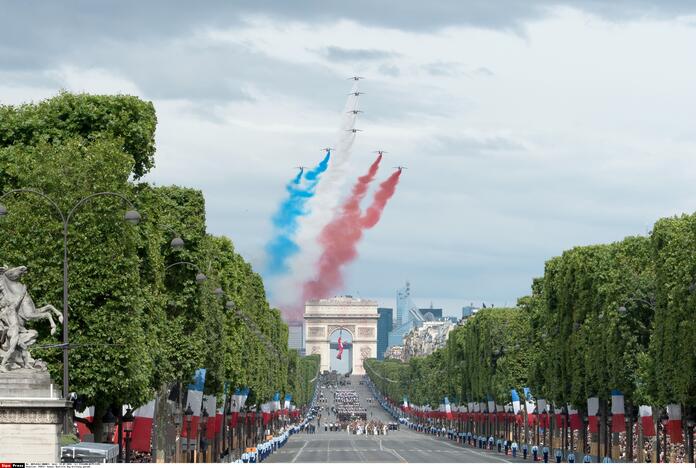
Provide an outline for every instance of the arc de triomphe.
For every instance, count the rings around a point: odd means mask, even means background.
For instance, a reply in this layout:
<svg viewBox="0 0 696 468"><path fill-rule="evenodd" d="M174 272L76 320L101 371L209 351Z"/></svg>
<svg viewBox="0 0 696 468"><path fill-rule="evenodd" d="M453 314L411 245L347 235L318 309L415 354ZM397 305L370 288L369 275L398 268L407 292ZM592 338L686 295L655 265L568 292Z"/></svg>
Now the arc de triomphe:
<svg viewBox="0 0 696 468"><path fill-rule="evenodd" d="M364 375L363 359L377 357L377 324L379 316L377 309L378 303L374 301L354 298L350 296L339 296L331 299L325 299L309 301L305 304L304 324L305 348L307 354L319 354L321 358L320 371L330 371L330 337L333 332L340 329L348 332L352 335L353 357L353 375Z"/></svg>

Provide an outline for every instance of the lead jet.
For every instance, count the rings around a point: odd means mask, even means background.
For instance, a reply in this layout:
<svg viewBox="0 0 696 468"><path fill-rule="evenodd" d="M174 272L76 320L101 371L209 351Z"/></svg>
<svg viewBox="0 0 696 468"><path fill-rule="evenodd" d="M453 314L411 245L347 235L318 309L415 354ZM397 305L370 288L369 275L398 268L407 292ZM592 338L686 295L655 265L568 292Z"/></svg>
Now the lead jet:
<svg viewBox="0 0 696 468"><path fill-rule="evenodd" d="M357 91L349 93L346 95L351 95L358 96L363 94L367 94L366 93Z"/></svg>
<svg viewBox="0 0 696 468"><path fill-rule="evenodd" d="M333 150L335 150L335 148L330 147L326 147L321 149L324 151L329 152Z"/></svg>
<svg viewBox="0 0 696 468"><path fill-rule="evenodd" d="M305 171L303 170L308 169L308 167L304 166L295 166L294 168L298 169L302 171Z"/></svg>
<svg viewBox="0 0 696 468"><path fill-rule="evenodd" d="M351 110L347 111L347 113L351 113L355 115L357 115L359 113L363 113L363 111L361 110Z"/></svg>
<svg viewBox="0 0 696 468"><path fill-rule="evenodd" d="M364 130L354 128L353 129L349 129L345 131L356 133Z"/></svg>
<svg viewBox="0 0 696 468"><path fill-rule="evenodd" d="M350 80L359 81L361 79L365 79L365 77L359 76L353 76L346 79Z"/></svg>
<svg viewBox="0 0 696 468"><path fill-rule="evenodd" d="M403 166L395 166L394 168L399 170L400 171L405 170L403 169L408 169L407 167Z"/></svg>
<svg viewBox="0 0 696 468"><path fill-rule="evenodd" d="M377 155L381 156L386 153L388 153L387 151L381 150L376 150L372 152L379 154Z"/></svg>

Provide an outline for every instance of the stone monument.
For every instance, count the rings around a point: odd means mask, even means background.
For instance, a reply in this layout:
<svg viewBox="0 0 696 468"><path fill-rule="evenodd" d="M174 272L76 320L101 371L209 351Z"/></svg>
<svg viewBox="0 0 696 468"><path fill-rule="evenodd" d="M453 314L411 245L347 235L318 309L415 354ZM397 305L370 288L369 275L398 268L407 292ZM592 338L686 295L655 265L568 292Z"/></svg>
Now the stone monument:
<svg viewBox="0 0 696 468"><path fill-rule="evenodd" d="M27 328L28 322L40 319L47 319L51 326L51 334L55 333L56 327L53 317L62 322L62 314L51 305L37 308L27 291L26 286L19 281L27 270L24 266L10 268L3 266L0 270L0 457L2 462L58 463L60 459L60 435L66 412L72 406L55 388L43 362L32 358L29 347L35 343L38 336L36 331Z"/></svg>

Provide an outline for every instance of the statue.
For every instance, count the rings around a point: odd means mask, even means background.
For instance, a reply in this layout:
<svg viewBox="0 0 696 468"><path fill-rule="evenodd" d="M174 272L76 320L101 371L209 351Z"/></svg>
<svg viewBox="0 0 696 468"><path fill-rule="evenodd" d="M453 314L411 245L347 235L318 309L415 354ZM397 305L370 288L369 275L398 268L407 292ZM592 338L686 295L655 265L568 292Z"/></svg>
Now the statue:
<svg viewBox="0 0 696 468"><path fill-rule="evenodd" d="M62 313L50 304L37 309L25 285L20 282L21 277L27 272L27 268L23 266L12 268L3 265L0 269L0 356L2 360L0 364L0 373L17 369L30 369L45 370L46 366L42 361L33 359L28 348L35 343L38 335L37 331L25 328L28 322L40 319L48 319L51 326L51 334L55 334L56 326L53 317L54 315L61 324L63 319Z"/></svg>

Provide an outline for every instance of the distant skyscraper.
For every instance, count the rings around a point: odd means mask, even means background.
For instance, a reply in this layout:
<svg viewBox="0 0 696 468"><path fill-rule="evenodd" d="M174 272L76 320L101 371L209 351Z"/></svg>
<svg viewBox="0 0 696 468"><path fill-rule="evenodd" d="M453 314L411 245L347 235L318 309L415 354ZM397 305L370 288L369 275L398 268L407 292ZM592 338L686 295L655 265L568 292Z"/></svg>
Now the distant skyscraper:
<svg viewBox="0 0 696 468"><path fill-rule="evenodd" d="M396 320L394 324L396 328L397 327L408 321L408 312L410 300L410 285L407 281L405 288L397 290L397 294L396 305L397 309L396 316Z"/></svg>
<svg viewBox="0 0 696 468"><path fill-rule="evenodd" d="M304 327L302 324L289 324L288 348L298 350L303 357L305 353L304 338L303 334Z"/></svg>
<svg viewBox="0 0 696 468"><path fill-rule="evenodd" d="M377 359L382 360L388 345L389 334L393 328L393 308L378 308L379 317L377 327Z"/></svg>

